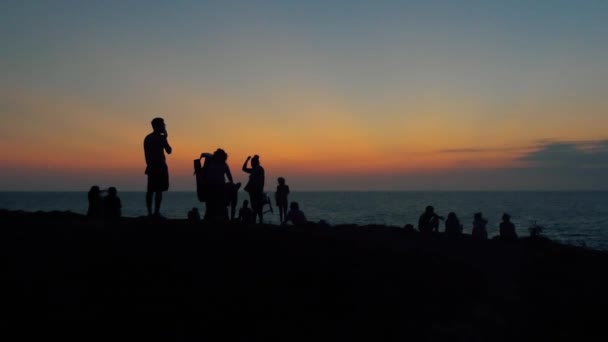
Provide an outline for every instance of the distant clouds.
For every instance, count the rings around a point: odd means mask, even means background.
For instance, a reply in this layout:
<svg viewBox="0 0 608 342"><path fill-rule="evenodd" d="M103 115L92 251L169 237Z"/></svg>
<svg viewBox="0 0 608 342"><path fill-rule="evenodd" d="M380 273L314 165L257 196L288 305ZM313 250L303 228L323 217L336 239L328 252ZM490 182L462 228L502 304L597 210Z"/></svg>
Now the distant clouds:
<svg viewBox="0 0 608 342"><path fill-rule="evenodd" d="M513 151L517 151L523 149L520 147L499 147L495 148L462 148L448 149L444 149L437 151L440 153L477 153L498 152Z"/></svg>
<svg viewBox="0 0 608 342"><path fill-rule="evenodd" d="M579 168L608 168L608 140L601 140L597 141L591 141L573 142L569 141L563 142L558 141L554 142L547 142L543 144L536 150L520 158L521 161L526 162L532 167L556 167Z"/></svg>
<svg viewBox="0 0 608 342"><path fill-rule="evenodd" d="M498 152L515 152L519 151L522 155L514 161L522 163L526 167L535 167L539 168L546 167L593 167L608 168L608 139L602 140L568 141L540 140L535 145L515 147L465 148L444 149L437 152L447 154L476 154Z"/></svg>
<svg viewBox="0 0 608 342"><path fill-rule="evenodd" d="M446 170L431 171L424 174L392 175L392 184L398 184L399 189L423 190L427 189L448 190L564 190L608 190L608 139L592 140L557 140L543 139L531 144L519 146L457 148L438 150L439 154L458 155L468 161L476 161L478 165L483 165L483 161L490 155L500 155L506 152L514 156L510 164L506 166L468 167L464 166ZM459 165L468 165L464 162Z"/></svg>

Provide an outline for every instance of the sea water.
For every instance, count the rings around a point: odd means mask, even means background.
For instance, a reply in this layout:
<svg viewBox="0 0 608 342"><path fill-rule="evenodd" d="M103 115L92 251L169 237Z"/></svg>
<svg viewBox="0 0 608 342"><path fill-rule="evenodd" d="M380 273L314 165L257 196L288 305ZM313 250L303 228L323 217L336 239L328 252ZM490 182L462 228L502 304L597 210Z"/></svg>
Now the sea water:
<svg viewBox="0 0 608 342"><path fill-rule="evenodd" d="M509 213L520 237L528 235L528 228L535 223L544 227L543 234L552 239L566 243L585 246L608 251L608 192L576 192L560 191L556 192L534 191L510 192L354 192L292 192L289 196L289 201L297 201L309 221L316 222L323 220L330 224L355 224L359 225L378 224L401 227L408 223L416 226L418 218L427 205L433 205L437 214L447 217L448 212L455 212L464 226L464 233L471 233L473 213L481 212L488 221L487 229L490 237L498 234L498 226L503 213ZM0 192L0 209L38 211L68 211L85 214L87 210L87 196L86 192ZM204 215L204 205L198 201L195 192L169 192L164 193L161 211L162 215L169 218L185 218L192 207L198 207L200 212ZM146 215L145 192L119 192L123 207L123 216L134 217ZM273 211L265 214L265 222L279 224L279 215L273 200ZM249 195L239 192L239 206Z"/></svg>

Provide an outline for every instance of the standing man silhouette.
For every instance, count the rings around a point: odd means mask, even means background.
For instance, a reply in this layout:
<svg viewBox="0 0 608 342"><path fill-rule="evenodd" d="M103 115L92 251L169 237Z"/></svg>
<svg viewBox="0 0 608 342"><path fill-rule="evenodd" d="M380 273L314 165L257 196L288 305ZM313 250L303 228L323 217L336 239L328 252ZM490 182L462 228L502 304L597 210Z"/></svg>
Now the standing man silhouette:
<svg viewBox="0 0 608 342"><path fill-rule="evenodd" d="M167 191L169 187L169 176L164 151L171 155L172 149L167 140L167 132L163 118L157 117L151 121L153 132L147 135L144 140L144 148L146 164L146 168L145 173L148 177L146 200L148 215L152 217L152 199L155 194L154 216L160 216L160 208L162 200L162 192Z"/></svg>

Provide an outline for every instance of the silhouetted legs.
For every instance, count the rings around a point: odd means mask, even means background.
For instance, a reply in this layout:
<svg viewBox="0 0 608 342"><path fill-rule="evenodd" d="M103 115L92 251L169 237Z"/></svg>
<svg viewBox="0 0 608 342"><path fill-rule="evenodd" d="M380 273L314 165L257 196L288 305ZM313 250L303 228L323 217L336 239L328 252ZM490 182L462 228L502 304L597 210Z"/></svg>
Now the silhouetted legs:
<svg viewBox="0 0 608 342"><path fill-rule="evenodd" d="M286 218L287 212L287 203L279 203L278 206L280 217L280 222L283 223L285 218Z"/></svg>
<svg viewBox="0 0 608 342"><path fill-rule="evenodd" d="M160 191L155 192L151 191L146 192L146 202L148 214L148 216L152 216L152 200L154 196L155 195L156 195L154 199L155 199L154 204L155 204L154 209L154 215L159 215L162 199L162 192Z"/></svg>
<svg viewBox="0 0 608 342"><path fill-rule="evenodd" d="M259 223L262 224L263 222L263 206L264 194L262 193L258 193L250 192L250 200L252 208L254 212L254 217L257 216L259 217Z"/></svg>
<svg viewBox="0 0 608 342"><path fill-rule="evenodd" d="M231 211L230 216L230 220L233 221L235 220L236 212L236 202L231 202L230 205Z"/></svg>

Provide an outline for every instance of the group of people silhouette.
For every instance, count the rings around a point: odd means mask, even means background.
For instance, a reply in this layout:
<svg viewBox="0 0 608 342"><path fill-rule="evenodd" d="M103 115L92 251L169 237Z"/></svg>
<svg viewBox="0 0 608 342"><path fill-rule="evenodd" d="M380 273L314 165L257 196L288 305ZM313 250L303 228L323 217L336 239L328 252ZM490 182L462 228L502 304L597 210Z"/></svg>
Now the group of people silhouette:
<svg viewBox="0 0 608 342"><path fill-rule="evenodd" d="M99 186L95 185L90 188L88 195L88 206L87 215L92 218L99 219L109 219L111 220L120 218L122 214L121 215L122 206L120 198L118 196L116 187L110 187L107 189L102 190ZM103 198L102 193L107 193Z"/></svg>
<svg viewBox="0 0 608 342"><path fill-rule="evenodd" d="M264 191L265 179L265 170L261 164L259 155L248 156L242 167L242 171L249 175L248 181L244 187L244 191L248 193L249 199L244 201L236 217L236 207L238 199L238 192L242 183L235 183L227 162L228 154L222 149L218 149L213 153L202 153L199 159L194 161L194 172L196 176L198 197L201 202L205 202L206 209L204 219L211 222L239 222L251 224L258 223L262 224L266 212L263 208L268 204L272 212L272 204L270 199ZM296 225L304 223L305 219L303 214L299 209L298 203L292 201L291 208L291 216L287 210L289 187L283 177L279 177L275 198L275 203L279 210L280 223L291 222ZM230 206L230 215L227 211Z"/></svg>
<svg viewBox="0 0 608 342"><path fill-rule="evenodd" d="M439 221L445 218L435 213L434 207L430 205L426 207L424 212L420 215L418 223L418 229L420 233L426 234L439 233ZM511 222L511 216L505 212L502 216L502 221L499 226L499 239L507 241L513 241L518 239L517 234L515 229L515 225ZM489 221L483 217L482 212L476 212L473 217L471 236L476 239L483 240L488 238L486 226ZM445 222L445 234L450 237L457 237L463 234L463 227L455 212L450 212ZM406 229L413 229L413 225L406 225Z"/></svg>
<svg viewBox="0 0 608 342"><path fill-rule="evenodd" d="M242 171L250 175L244 189L249 195L249 200L243 202L243 207L238 211L240 216L236 217L236 208L238 200L238 192L242 183L235 183L230 168L227 163L228 155L223 149L218 148L214 153L203 152L194 163L194 173L196 177L198 200L205 203L204 220L212 222L241 221L239 222L263 223L264 207L268 203L272 212L272 205L270 199L264 191L265 181L265 171L261 164L259 155L248 156L242 167ZM146 197L146 203L148 215L154 217L161 217L160 212L163 192L169 189L169 174L165 154L172 154L172 149L168 141L168 135L165 123L163 118L157 117L151 121L153 131L144 138L144 151L146 163L145 173L148 177ZM275 197L276 204L279 209L280 223L292 222L300 225L305 219L297 203L291 203L291 211L287 212L289 188L285 183L285 179L280 176ZM194 220L201 217L198 209L189 211L189 219ZM152 206L154 198L154 211Z"/></svg>
<svg viewBox="0 0 608 342"><path fill-rule="evenodd" d="M265 169L261 166L260 155L248 156L242 165L242 171L250 176L243 190L249 194L249 200L244 200L237 217L236 210L241 183L235 183L230 168L227 163L228 155L223 149L219 148L212 153L203 152L194 162L194 172L196 179L198 200L205 203L204 221L217 223L230 222L238 222L248 224L263 223L264 206L268 204L272 212L271 200L264 191L265 181ZM145 173L147 178L146 206L149 217L161 217L160 212L163 192L169 189L169 174L165 153L172 154L172 149L168 141L168 136L164 119L157 116L151 122L153 131L144 138L144 150L146 165ZM115 187L110 187L105 198L101 197L102 190L97 186L92 186L88 194L89 202L88 216L95 218L117 218L121 216L121 203ZM288 211L288 198L290 190L284 177L278 177L275 195L275 202L278 209L281 224L305 225L308 221L297 202L290 202ZM429 205L420 216L418 222L418 231L423 234L439 233L439 221L444 221L443 217L435 213L434 207ZM473 238L482 240L488 238L486 227L488 221L479 212L474 214L471 234ZM460 236L463 232L463 227L455 212L450 212L445 220L445 234L450 237ZM517 235L509 214L504 213L499 228L499 238L506 240L517 240ZM189 221L196 222L201 220L201 215L196 207L188 212ZM409 230L415 229L410 223L404 227Z"/></svg>

